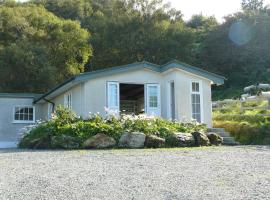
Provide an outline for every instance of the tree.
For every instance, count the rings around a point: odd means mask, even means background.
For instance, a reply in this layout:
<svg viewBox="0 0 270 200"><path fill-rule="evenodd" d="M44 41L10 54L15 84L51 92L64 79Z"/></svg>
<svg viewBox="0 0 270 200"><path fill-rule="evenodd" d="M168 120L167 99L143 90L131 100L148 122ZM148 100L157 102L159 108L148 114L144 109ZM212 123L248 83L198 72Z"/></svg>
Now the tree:
<svg viewBox="0 0 270 200"><path fill-rule="evenodd" d="M87 69L97 69L139 61L145 60L159 64L162 64L172 59L179 59L186 62L192 62L192 47L194 39L194 33L191 29L186 27L180 11L170 8L169 4L164 4L162 0L76 0L72 1L66 0L59 1L49 0L38 0L33 2L44 5L44 7L58 16L68 19L74 19L79 20L82 26L93 34L90 41L93 47L93 58L89 64L91 66Z"/></svg>
<svg viewBox="0 0 270 200"><path fill-rule="evenodd" d="M264 0L242 0L242 9L246 11L254 11L263 10L264 8Z"/></svg>
<svg viewBox="0 0 270 200"><path fill-rule="evenodd" d="M228 80L220 92L219 98L228 98L239 94L238 91L242 92L242 91L245 86L259 82L270 82L270 59L268 55L270 51L270 44L269 40L270 30L270 17L264 14L256 15L252 15L240 12L226 17L225 22L208 34L202 45L202 50L200 53L200 61L202 66L206 69L226 76ZM238 39L246 42L242 43L239 43L232 38L231 35ZM242 29L244 26L246 30L243 33Z"/></svg>
<svg viewBox="0 0 270 200"><path fill-rule="evenodd" d="M44 92L67 78L83 71L85 63L88 61L92 51L88 43L89 39L89 33L85 30L81 28L79 23L69 20L62 20L51 13L45 10L42 6L18 4L4 4L0 5L0 28L1 32L0 37L0 91L35 92Z"/></svg>

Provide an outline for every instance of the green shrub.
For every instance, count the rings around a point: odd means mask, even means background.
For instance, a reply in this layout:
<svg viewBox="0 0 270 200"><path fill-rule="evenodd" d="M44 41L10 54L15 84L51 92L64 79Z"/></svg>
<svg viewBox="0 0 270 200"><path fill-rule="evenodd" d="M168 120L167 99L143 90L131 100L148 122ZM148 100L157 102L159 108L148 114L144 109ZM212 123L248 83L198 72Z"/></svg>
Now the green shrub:
<svg viewBox="0 0 270 200"><path fill-rule="evenodd" d="M270 135L270 123L266 123L262 125L253 124L249 122L229 121L214 121L214 127L220 127L224 128L234 136L234 138L242 144L252 144L263 145L270 144L270 139L269 141Z"/></svg>
<svg viewBox="0 0 270 200"><path fill-rule="evenodd" d="M110 117L105 119L98 115L92 115L86 120L77 118L75 114L69 110L63 107L57 107L55 115L52 120L40 124L24 135L19 144L19 148L63 148L68 149L81 148L84 141L93 136L99 133L103 133L114 138L117 142L124 132L133 132L137 131L145 133L147 135L155 135L165 139L173 133L176 132L188 132L204 130L207 128L203 125L199 125L194 123L187 124L165 120L160 118L149 118L145 116L123 116L120 118Z"/></svg>

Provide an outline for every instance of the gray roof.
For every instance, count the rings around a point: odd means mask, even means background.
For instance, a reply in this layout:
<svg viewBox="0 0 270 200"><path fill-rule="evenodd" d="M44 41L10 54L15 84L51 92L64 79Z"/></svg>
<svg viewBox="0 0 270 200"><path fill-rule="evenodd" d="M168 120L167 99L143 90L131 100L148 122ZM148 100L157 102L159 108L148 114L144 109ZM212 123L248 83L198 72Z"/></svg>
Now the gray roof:
<svg viewBox="0 0 270 200"><path fill-rule="evenodd" d="M168 70L176 68L210 80L215 84L220 85L224 84L225 77L212 73L176 60L173 60L163 65L159 65L144 61L142 62L136 62L131 64L108 68L95 71L82 73L71 78L67 80L61 84L51 90L34 101L34 103L36 103L52 94L56 91L62 89L63 91L68 89L80 83L90 79L95 78L111 75L118 73L125 72L134 71L142 69L149 69L156 72L162 73Z"/></svg>
<svg viewBox="0 0 270 200"><path fill-rule="evenodd" d="M35 99L40 97L44 94L29 93L0 93L0 98L31 98Z"/></svg>

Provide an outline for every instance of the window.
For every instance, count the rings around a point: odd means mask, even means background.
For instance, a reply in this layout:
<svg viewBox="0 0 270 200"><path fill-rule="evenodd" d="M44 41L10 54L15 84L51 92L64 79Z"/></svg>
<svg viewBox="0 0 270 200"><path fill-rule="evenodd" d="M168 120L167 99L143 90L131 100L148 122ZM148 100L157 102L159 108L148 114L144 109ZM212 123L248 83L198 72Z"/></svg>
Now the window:
<svg viewBox="0 0 270 200"><path fill-rule="evenodd" d="M149 107L154 108L158 107L158 94L157 87L155 86L150 86L148 87L149 91Z"/></svg>
<svg viewBox="0 0 270 200"><path fill-rule="evenodd" d="M119 101L120 97L119 84L118 82L107 82L107 103L106 114L111 115L115 115L115 116L119 114L119 105L120 105Z"/></svg>
<svg viewBox="0 0 270 200"><path fill-rule="evenodd" d="M108 106L111 107L117 107L119 106L118 95L118 87L117 83L111 83L109 84L108 93L109 97Z"/></svg>
<svg viewBox="0 0 270 200"><path fill-rule="evenodd" d="M35 120L34 111L34 107L30 106L15 106L14 111L14 122L16 122L21 123L19 122L26 123L33 123Z"/></svg>
<svg viewBox="0 0 270 200"><path fill-rule="evenodd" d="M66 107L70 109L72 109L72 94L70 93L68 93L66 94L65 95L64 103L65 107Z"/></svg>
<svg viewBox="0 0 270 200"><path fill-rule="evenodd" d="M196 121L200 123L202 122L201 109L201 94L200 83L198 82L192 82L192 86L191 97L192 103L191 101L192 105L192 118L196 120Z"/></svg>

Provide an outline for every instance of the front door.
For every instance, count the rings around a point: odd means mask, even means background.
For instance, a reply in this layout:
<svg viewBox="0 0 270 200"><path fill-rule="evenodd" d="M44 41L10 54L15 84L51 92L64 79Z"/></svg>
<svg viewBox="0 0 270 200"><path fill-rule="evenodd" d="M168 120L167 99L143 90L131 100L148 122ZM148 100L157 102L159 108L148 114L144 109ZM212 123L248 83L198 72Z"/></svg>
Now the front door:
<svg viewBox="0 0 270 200"><path fill-rule="evenodd" d="M147 115L152 116L160 116L161 114L161 110L160 93L160 85L158 84L146 84L146 111Z"/></svg>

